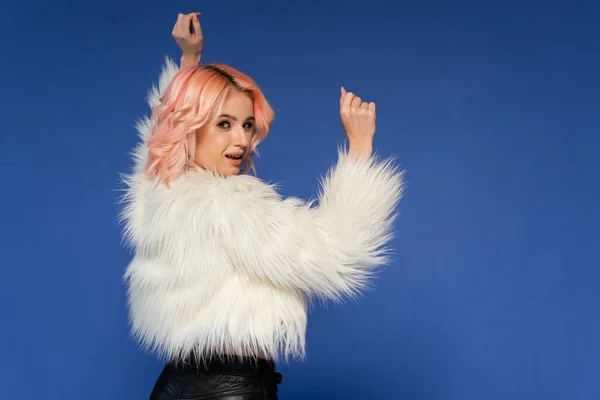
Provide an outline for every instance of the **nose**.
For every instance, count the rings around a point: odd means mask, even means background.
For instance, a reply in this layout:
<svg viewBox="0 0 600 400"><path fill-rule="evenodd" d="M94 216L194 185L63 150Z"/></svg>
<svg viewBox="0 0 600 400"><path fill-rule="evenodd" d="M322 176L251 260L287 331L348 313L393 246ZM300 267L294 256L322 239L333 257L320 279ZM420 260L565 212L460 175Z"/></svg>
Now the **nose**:
<svg viewBox="0 0 600 400"><path fill-rule="evenodd" d="M242 147L245 149L249 146L250 138L250 136L248 132L241 126L235 128L234 130L233 139L233 144L236 146Z"/></svg>

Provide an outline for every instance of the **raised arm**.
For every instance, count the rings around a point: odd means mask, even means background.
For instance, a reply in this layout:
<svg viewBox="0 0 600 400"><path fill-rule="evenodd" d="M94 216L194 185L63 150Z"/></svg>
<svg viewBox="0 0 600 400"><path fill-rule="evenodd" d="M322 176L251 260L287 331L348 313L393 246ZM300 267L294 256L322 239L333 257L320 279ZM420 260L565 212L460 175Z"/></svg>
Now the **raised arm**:
<svg viewBox="0 0 600 400"><path fill-rule="evenodd" d="M189 14L179 14L176 22L173 28L172 35L182 51L182 56L180 62L180 67L183 68L200 64L202 53L204 49L204 38L199 20L200 12L194 12Z"/></svg>
<svg viewBox="0 0 600 400"><path fill-rule="evenodd" d="M257 280L262 281L291 290L299 290L311 295L338 300L344 297L352 297L365 290L376 268L386 263L395 215L395 208L402 194L402 172L398 171L390 160L377 161L373 158L361 157L340 149L337 162L330 170L323 182L317 208L295 198L280 199L274 192L254 193L224 198L220 206L227 208L227 213L221 209L217 232L228 256L235 268Z"/></svg>
<svg viewBox="0 0 600 400"><path fill-rule="evenodd" d="M403 172L398 170L390 160L380 160L371 157L375 127L375 103L362 102L360 98L342 88L340 102L340 117L349 142L349 152L340 149L337 162L330 170L323 182L318 200L319 206L315 208L295 198L280 199L275 192L265 192L260 196L236 195L232 193L231 201L234 205L220 223L222 228L220 232L228 254L237 268L257 279L290 289L301 290L309 294L335 299L345 296L354 296L366 287L375 269L386 262L396 207L403 193Z"/></svg>

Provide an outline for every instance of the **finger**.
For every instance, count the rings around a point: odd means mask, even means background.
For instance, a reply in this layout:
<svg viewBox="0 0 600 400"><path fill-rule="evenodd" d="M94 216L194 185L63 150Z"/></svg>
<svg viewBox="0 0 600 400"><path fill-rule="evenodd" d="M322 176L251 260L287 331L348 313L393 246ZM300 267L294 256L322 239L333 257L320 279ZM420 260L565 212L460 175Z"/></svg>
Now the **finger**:
<svg viewBox="0 0 600 400"><path fill-rule="evenodd" d="M341 89L340 104L340 108L341 108L343 104L343 100L346 93L347 93L344 87L342 85Z"/></svg>
<svg viewBox="0 0 600 400"><path fill-rule="evenodd" d="M362 102L360 97L357 96L353 98L351 104L349 105L353 108L358 108Z"/></svg>
<svg viewBox="0 0 600 400"><path fill-rule="evenodd" d="M181 36L182 37L186 37L189 33L189 29L190 23L188 15L182 14L181 13L181 18L179 26L179 32L178 32Z"/></svg>
<svg viewBox="0 0 600 400"><path fill-rule="evenodd" d="M179 30L179 28L181 21L181 15L183 14L179 14L177 19L174 25L172 33L174 35L178 34Z"/></svg>
<svg viewBox="0 0 600 400"><path fill-rule="evenodd" d="M184 14L180 14L182 13L178 14L177 29L178 33L181 33L184 25Z"/></svg>
<svg viewBox="0 0 600 400"><path fill-rule="evenodd" d="M191 18L191 14L184 14L182 18L182 21L180 25L180 33L182 37L189 37L191 33L191 24L192 26Z"/></svg>
<svg viewBox="0 0 600 400"><path fill-rule="evenodd" d="M199 14L200 13L195 13L192 20L194 32L195 36L200 36L202 35L200 23L197 14Z"/></svg>
<svg viewBox="0 0 600 400"><path fill-rule="evenodd" d="M193 28L193 21L195 17L195 13L191 13L186 16L186 34L191 35L194 33Z"/></svg>
<svg viewBox="0 0 600 400"><path fill-rule="evenodd" d="M352 101L355 96L353 93L349 92L345 92L342 99L342 108L350 107Z"/></svg>
<svg viewBox="0 0 600 400"><path fill-rule="evenodd" d="M371 111L375 114L376 110L376 106L374 102L370 102L369 105L368 109Z"/></svg>
<svg viewBox="0 0 600 400"><path fill-rule="evenodd" d="M369 106L369 103L367 102L362 102L359 107L361 109L365 111L367 111Z"/></svg>

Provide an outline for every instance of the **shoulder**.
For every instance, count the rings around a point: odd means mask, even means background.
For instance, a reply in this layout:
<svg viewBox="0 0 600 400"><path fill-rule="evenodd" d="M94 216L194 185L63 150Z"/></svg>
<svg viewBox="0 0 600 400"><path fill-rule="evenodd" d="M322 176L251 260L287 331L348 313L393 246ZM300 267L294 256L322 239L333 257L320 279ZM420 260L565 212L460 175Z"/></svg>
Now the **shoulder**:
<svg viewBox="0 0 600 400"><path fill-rule="evenodd" d="M143 196L143 205L146 217L152 219L158 218L162 220L176 221L201 218L205 220L218 221L249 213L258 213L282 201L275 185L267 183L256 177L248 175L243 175L223 177L207 171L198 172L194 171L186 174L171 182L169 186L147 179L145 184L147 188Z"/></svg>
<svg viewBox="0 0 600 400"><path fill-rule="evenodd" d="M223 177L207 171L190 171L176 179L168 186L139 173L130 182L127 205L122 216L126 224L126 234L134 245L157 243L168 237L170 240L193 231L214 234L221 229L229 229L231 225L261 226L274 218L278 220L288 214L284 212L288 206L289 199L283 199L276 190L276 186L251 175L243 175Z"/></svg>

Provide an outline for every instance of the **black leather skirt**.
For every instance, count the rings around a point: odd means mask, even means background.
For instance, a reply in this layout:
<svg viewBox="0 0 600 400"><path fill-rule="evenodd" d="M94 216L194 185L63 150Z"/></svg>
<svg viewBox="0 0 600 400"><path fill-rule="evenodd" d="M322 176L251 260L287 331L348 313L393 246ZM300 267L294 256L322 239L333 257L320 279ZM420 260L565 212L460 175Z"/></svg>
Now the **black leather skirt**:
<svg viewBox="0 0 600 400"><path fill-rule="evenodd" d="M251 400L277 400L278 385L283 381L282 375L275 371L275 363L264 360L244 359L222 360L214 359L203 364L195 363L177 364L167 363L156 382L149 400Z"/></svg>

